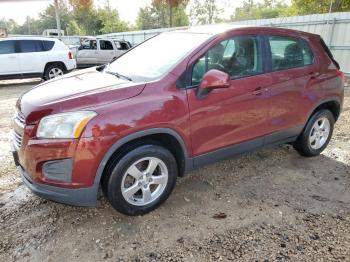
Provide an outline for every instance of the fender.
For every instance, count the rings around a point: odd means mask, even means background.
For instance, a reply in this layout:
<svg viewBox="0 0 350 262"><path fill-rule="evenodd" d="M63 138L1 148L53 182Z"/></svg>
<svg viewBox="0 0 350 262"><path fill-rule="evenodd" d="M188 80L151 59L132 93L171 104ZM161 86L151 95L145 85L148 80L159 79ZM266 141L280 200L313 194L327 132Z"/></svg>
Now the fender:
<svg viewBox="0 0 350 262"><path fill-rule="evenodd" d="M339 110L340 108L339 114L341 113L342 109L342 104L341 100L339 96L335 96L331 97L328 97L322 100L318 101L318 103L310 110L304 123L304 126L303 131L308 121L309 120L313 113L316 109L317 108L321 105L328 102L336 102L339 106Z"/></svg>
<svg viewBox="0 0 350 262"><path fill-rule="evenodd" d="M184 153L185 159L185 173L193 169L193 160L188 157L187 149L183 140L181 136L174 130L170 128L151 128L153 129L148 129L133 133L124 137L120 139L110 147L104 156L98 167L95 178L94 183L94 187L98 187L104 170L106 166L108 161L115 151L125 144L135 139L144 137L149 135L160 134L166 134L170 135L176 139L179 143Z"/></svg>

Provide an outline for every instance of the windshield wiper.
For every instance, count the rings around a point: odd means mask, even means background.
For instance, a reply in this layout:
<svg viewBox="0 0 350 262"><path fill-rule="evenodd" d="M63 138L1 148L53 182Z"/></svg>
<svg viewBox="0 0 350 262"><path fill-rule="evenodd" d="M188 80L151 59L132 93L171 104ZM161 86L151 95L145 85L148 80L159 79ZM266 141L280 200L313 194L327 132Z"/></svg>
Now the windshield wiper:
<svg viewBox="0 0 350 262"><path fill-rule="evenodd" d="M106 73L111 74L119 78L123 78L129 81L131 81L133 80L129 77L115 72L109 71L103 71Z"/></svg>

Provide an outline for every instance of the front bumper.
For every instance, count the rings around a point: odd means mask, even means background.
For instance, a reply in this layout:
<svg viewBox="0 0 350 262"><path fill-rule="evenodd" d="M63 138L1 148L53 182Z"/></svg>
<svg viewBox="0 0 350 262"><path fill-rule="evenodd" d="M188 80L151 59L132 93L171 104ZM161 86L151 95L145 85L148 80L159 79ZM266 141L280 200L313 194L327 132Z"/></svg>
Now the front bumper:
<svg viewBox="0 0 350 262"><path fill-rule="evenodd" d="M74 189L56 187L48 185L40 184L33 181L22 167L18 166L19 171L22 179L25 185L34 193L39 196L53 201L70 205L78 206L91 207L95 207L97 203L97 198L96 198L98 190L98 186L94 185L92 187L82 188L72 188Z"/></svg>

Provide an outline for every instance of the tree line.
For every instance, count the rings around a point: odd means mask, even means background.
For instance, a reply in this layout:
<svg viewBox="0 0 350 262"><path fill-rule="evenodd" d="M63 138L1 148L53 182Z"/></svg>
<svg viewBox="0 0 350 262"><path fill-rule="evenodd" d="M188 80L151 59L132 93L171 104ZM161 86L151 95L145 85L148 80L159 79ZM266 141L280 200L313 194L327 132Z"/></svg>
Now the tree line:
<svg viewBox="0 0 350 262"><path fill-rule="evenodd" d="M287 5L284 0L265 0L261 1L253 0L244 0L240 6L232 10L232 14L229 19L224 19L221 14L231 10L224 10L225 7L220 7L219 0L152 0L151 4L140 9L134 26L122 20L119 15L118 10L111 7L109 0L106 0L104 6L100 7L95 6L93 0L59 0L59 11L61 22L61 27L67 35L95 35L116 32L120 32L132 30L140 30L193 25L256 19L271 18L329 12L331 6L332 12L337 12L350 11L350 0L292 0L290 5ZM50 4L36 19L27 16L26 22L21 25L12 19L0 18L0 28L6 28L10 34L28 34L41 35L44 30L56 28L55 11L54 5Z"/></svg>

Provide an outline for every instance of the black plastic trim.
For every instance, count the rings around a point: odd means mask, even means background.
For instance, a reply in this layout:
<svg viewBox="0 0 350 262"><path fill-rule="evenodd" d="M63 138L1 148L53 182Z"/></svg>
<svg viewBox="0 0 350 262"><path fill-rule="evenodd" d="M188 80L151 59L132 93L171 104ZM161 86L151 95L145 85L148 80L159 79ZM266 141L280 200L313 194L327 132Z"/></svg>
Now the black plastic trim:
<svg viewBox="0 0 350 262"><path fill-rule="evenodd" d="M32 180L21 166L18 167L23 182L33 193L44 198L57 202L75 206L91 207L95 207L97 203L97 197L98 187L94 186L85 188L70 188L72 189L51 186L37 183Z"/></svg>
<svg viewBox="0 0 350 262"><path fill-rule="evenodd" d="M188 153L184 142L180 135L174 130L169 128L154 128L136 132L120 139L114 144L111 146L104 156L98 167L95 178L94 184L97 188L99 186L102 175L107 163L113 154L115 152L122 146L127 143L133 140L151 135L158 134L167 134L173 136L180 144L185 157L185 165L184 172L187 173L188 171L193 169L193 160L188 157Z"/></svg>

